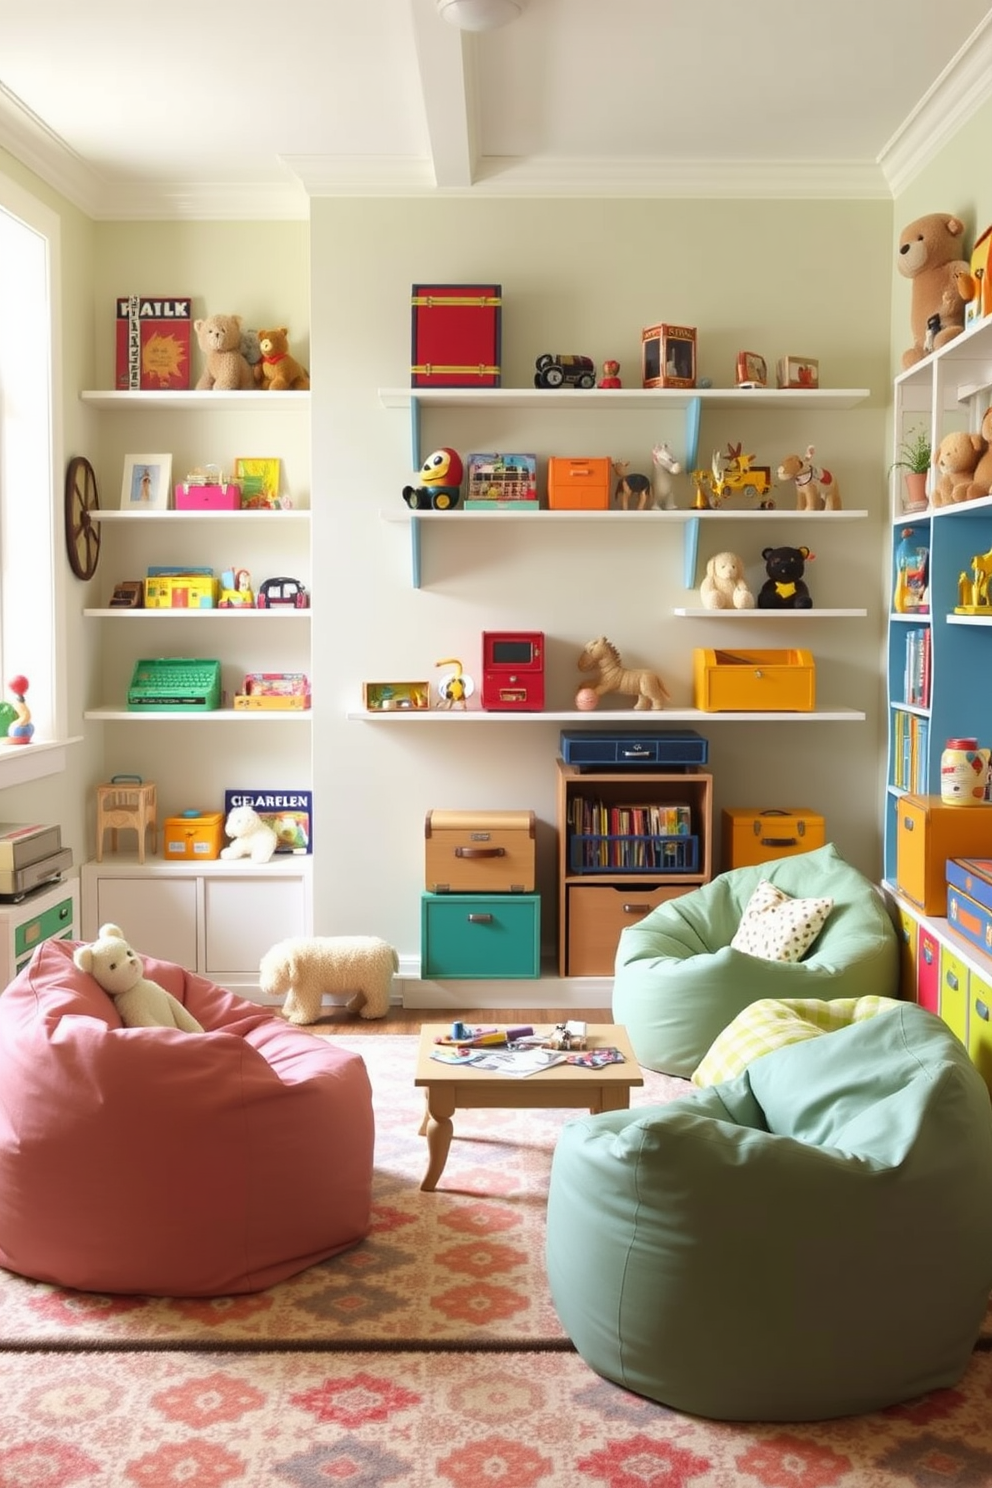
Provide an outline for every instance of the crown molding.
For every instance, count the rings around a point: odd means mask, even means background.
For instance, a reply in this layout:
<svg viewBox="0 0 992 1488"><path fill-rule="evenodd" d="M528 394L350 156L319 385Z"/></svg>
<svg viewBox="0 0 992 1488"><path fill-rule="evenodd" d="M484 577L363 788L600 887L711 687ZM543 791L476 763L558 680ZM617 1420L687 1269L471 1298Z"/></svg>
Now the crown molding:
<svg viewBox="0 0 992 1488"><path fill-rule="evenodd" d="M992 15L990 11L885 146L877 158L892 197L897 198L923 169L992 95Z"/></svg>

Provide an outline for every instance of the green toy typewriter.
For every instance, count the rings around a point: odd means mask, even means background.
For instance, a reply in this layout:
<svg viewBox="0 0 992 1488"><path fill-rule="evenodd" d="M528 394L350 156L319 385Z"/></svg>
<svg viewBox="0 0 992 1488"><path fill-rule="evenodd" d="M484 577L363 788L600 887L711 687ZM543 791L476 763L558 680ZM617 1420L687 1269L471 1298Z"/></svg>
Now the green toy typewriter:
<svg viewBox="0 0 992 1488"><path fill-rule="evenodd" d="M127 707L134 711L193 712L201 713L220 709L221 703L221 673L218 659L170 658L141 659L136 663L127 695Z"/></svg>

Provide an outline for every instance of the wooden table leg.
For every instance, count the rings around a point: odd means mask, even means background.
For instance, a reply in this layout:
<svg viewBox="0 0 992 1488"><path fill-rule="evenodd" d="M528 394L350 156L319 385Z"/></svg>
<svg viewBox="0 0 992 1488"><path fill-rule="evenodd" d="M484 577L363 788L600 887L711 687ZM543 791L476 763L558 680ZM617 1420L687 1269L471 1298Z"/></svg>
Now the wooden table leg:
<svg viewBox="0 0 992 1488"><path fill-rule="evenodd" d="M433 1192L445 1167L453 1131L452 1116L455 1108L454 1093L449 1087L427 1086L426 1091L426 1108L424 1121L421 1127L421 1133L426 1135L429 1155L427 1172L420 1186L422 1191Z"/></svg>
<svg viewBox="0 0 992 1488"><path fill-rule="evenodd" d="M626 1087L606 1086L598 1086L592 1095L589 1107L590 1114L599 1114L606 1111L628 1109L630 1104L629 1091Z"/></svg>

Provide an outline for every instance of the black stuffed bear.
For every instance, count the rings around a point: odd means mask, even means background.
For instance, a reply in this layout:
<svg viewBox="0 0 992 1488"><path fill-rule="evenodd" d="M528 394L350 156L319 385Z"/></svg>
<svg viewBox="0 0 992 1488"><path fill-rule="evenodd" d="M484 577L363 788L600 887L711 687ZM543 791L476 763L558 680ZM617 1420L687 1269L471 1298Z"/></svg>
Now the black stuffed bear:
<svg viewBox="0 0 992 1488"><path fill-rule="evenodd" d="M765 548L762 553L768 576L758 595L756 607L767 609L812 608L812 599L803 577L806 562L812 560L814 556L806 546L796 547Z"/></svg>

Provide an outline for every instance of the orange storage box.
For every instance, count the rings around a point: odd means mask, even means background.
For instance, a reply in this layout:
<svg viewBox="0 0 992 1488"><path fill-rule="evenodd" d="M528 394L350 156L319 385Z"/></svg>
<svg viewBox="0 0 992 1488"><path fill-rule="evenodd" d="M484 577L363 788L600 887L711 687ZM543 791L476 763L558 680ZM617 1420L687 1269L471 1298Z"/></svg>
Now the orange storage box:
<svg viewBox="0 0 992 1488"><path fill-rule="evenodd" d="M494 893L532 894L535 890L536 870L536 816L532 810L435 810L427 812L425 824L425 886L429 892L439 894Z"/></svg>
<svg viewBox="0 0 992 1488"><path fill-rule="evenodd" d="M822 848L825 844L825 825L823 817L804 808L755 810L747 808L731 808L722 810L722 871L756 865Z"/></svg>
<svg viewBox="0 0 992 1488"><path fill-rule="evenodd" d="M611 460L607 457L582 458L550 457L548 464L548 509L573 510L608 510L610 505L611 475Z"/></svg>
<svg viewBox="0 0 992 1488"><path fill-rule="evenodd" d="M928 915L944 917L947 911L946 863L949 858L992 857L992 805L957 806L944 804L940 796L906 793L897 802L896 857L896 883L901 892Z"/></svg>
<svg viewBox="0 0 992 1488"><path fill-rule="evenodd" d="M697 709L710 712L812 711L815 705L815 664L811 653L805 650L718 650L697 648L694 652L694 698Z"/></svg>
<svg viewBox="0 0 992 1488"><path fill-rule="evenodd" d="M169 860L209 860L218 859L224 843L224 815L220 812L208 812L190 816L168 817L164 824L164 857Z"/></svg>

